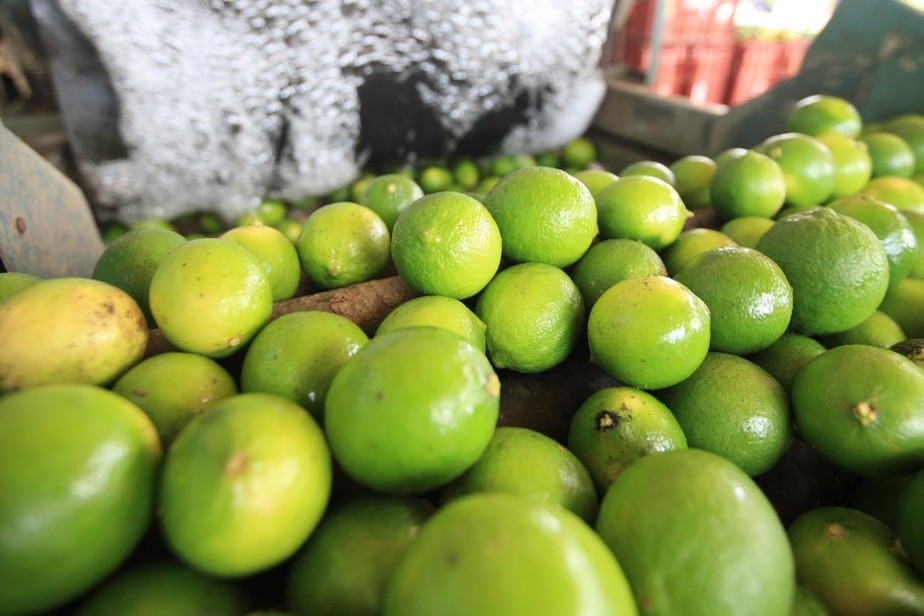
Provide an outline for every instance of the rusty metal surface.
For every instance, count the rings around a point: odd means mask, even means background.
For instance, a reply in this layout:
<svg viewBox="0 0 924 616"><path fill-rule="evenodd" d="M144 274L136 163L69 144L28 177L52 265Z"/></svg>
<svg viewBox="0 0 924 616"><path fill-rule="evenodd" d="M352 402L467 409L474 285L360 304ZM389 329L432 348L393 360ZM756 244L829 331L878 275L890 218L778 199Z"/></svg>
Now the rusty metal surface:
<svg viewBox="0 0 924 616"><path fill-rule="evenodd" d="M5 271L25 272L44 278L71 276L90 276L103 247L99 231L85 197L78 187L47 161L30 148L0 123L0 260Z"/></svg>

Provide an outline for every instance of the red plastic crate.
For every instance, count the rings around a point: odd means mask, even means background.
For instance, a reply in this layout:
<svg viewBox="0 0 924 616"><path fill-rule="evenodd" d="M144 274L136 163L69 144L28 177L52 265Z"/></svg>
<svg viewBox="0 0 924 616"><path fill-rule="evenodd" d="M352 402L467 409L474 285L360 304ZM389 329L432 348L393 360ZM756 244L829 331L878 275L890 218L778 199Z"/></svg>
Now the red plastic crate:
<svg viewBox="0 0 924 616"><path fill-rule="evenodd" d="M726 103L733 106L755 97L763 93L779 80L781 72L781 64L783 60L783 45L780 41L772 40L742 40L736 44L734 60L726 98Z"/></svg>
<svg viewBox="0 0 924 616"><path fill-rule="evenodd" d="M687 85L689 98L694 102L720 104L726 102L729 81L735 56L736 47L734 42L691 46L690 55L690 72Z"/></svg>

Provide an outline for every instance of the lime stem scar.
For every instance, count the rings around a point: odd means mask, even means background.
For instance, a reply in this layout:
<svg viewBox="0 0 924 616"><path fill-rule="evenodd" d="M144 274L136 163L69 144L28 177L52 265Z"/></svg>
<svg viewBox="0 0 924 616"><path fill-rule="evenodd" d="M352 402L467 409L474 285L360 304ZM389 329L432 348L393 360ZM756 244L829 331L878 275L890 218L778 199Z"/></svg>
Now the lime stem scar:
<svg viewBox="0 0 924 616"><path fill-rule="evenodd" d="M861 401L849 409L852 414L853 414L862 426L867 426L876 421L878 412L877 409L866 401Z"/></svg>

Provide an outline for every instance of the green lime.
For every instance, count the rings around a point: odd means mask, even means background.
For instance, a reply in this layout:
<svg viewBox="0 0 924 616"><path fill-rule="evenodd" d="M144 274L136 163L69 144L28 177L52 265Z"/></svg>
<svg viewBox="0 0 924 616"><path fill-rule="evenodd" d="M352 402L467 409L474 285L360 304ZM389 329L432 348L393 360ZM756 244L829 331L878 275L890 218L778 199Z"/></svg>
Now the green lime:
<svg viewBox="0 0 924 616"><path fill-rule="evenodd" d="M484 177L473 190L474 193L483 195L487 195L501 179L500 176L490 175L491 176Z"/></svg>
<svg viewBox="0 0 924 616"><path fill-rule="evenodd" d="M751 151L749 149L741 147L732 147L719 152L714 158L717 166L720 166L728 162L744 155Z"/></svg>
<svg viewBox="0 0 924 616"><path fill-rule="evenodd" d="M602 501L595 528L625 570L641 613L653 615L718 616L789 616L795 588L794 562L783 525L769 501L752 479L733 463L717 455L699 449L685 448L647 456L630 465L609 488Z"/></svg>
<svg viewBox="0 0 924 616"><path fill-rule="evenodd" d="M501 271L491 281L478 298L474 312L486 325L486 347L488 356L495 367L530 373L543 372L561 363L571 353L584 332L586 312L581 294L577 286L565 272L556 267L541 263L521 263Z"/></svg>
<svg viewBox="0 0 924 616"><path fill-rule="evenodd" d="M799 432L823 457L844 470L866 477L886 476L909 472L919 468L924 457L924 427L919 420L921 399L920 392L924 391L924 372L910 359L887 349L865 345L845 345L828 350L809 361L798 373L792 387L792 405Z"/></svg>
<svg viewBox="0 0 924 616"><path fill-rule="evenodd" d="M705 303L682 284L660 275L628 279L615 284L601 296L590 311L587 326L587 333L591 358L621 383L641 389L658 389L676 384L690 376L699 366L708 353L710 334L709 311Z"/></svg>
<svg viewBox="0 0 924 616"><path fill-rule="evenodd" d="M656 250L661 250L675 241L682 231L687 219L688 211L676 190L668 183L647 175L622 177L600 191L597 196L598 221L602 236L611 239L618 238L639 240Z"/></svg>
<svg viewBox="0 0 924 616"><path fill-rule="evenodd" d="M594 197L598 194L600 190L620 178L615 174L603 169L584 169L575 173L574 176L585 185Z"/></svg>
<svg viewBox="0 0 924 616"><path fill-rule="evenodd" d="M103 225L100 230L101 236L104 246L109 244L122 235L123 235L129 231L128 227L120 223L114 222L110 222Z"/></svg>
<svg viewBox="0 0 924 616"><path fill-rule="evenodd" d="M18 272L0 272L0 303L21 290L33 285L42 279L37 276L30 274Z"/></svg>
<svg viewBox="0 0 924 616"><path fill-rule="evenodd" d="M414 202L404 211L395 224L391 242L391 254L398 272L411 288L422 294L439 295L462 300L471 297L480 292L494 276L500 264L502 248L502 234L487 208L475 199L459 192L441 192L431 194Z"/></svg>
<svg viewBox="0 0 924 616"><path fill-rule="evenodd" d="M473 190L478 184L480 180L480 171L478 165L470 159L462 159L457 162L453 168L453 176L456 183L463 189L467 191Z"/></svg>
<svg viewBox="0 0 924 616"><path fill-rule="evenodd" d="M799 370L814 357L824 352L827 348L813 338L791 333L785 333L775 342L768 347L747 357L751 361L764 369L774 377L783 387L787 393L791 392L792 384Z"/></svg>
<svg viewBox="0 0 924 616"><path fill-rule="evenodd" d="M786 186L786 203L792 205L822 204L833 194L836 169L832 153L824 144L813 137L798 133L784 133L769 137L753 149L768 156L776 161L783 173Z"/></svg>
<svg viewBox="0 0 924 616"><path fill-rule="evenodd" d="M848 344L863 344L887 348L906 339L905 334L897 323L890 317L881 311L877 310L868 318L855 327L838 333L825 336L819 336L818 339L827 349Z"/></svg>
<svg viewBox="0 0 924 616"><path fill-rule="evenodd" d="M6 395L0 399L0 531L0 614L30 614L44 612L75 598L116 570L136 547L153 517L156 475L162 451L155 427L143 412L125 399L99 387L88 385L48 385Z"/></svg>
<svg viewBox="0 0 924 616"><path fill-rule="evenodd" d="M873 178L860 192L890 204L902 211L912 211L924 215L924 187L907 178L895 176L882 176Z"/></svg>
<svg viewBox="0 0 924 616"><path fill-rule="evenodd" d="M255 213L258 220L262 225L273 226L283 219L287 215L288 208L285 203L277 199L263 199L256 209Z"/></svg>
<svg viewBox="0 0 924 616"><path fill-rule="evenodd" d="M567 442L568 447L586 467L590 473L599 494L604 494L612 482L630 465L644 456L687 447L687 439L676 419L667 407L651 394L631 387L607 387L595 392L582 403L571 419Z"/></svg>
<svg viewBox="0 0 924 616"><path fill-rule="evenodd" d="M912 229L916 238L918 246L911 268L909 272L909 277L920 279L924 279L924 213L905 210L902 213Z"/></svg>
<svg viewBox="0 0 924 616"><path fill-rule="evenodd" d="M885 130L898 136L904 140L911 148L914 154L915 160L915 174L924 171L924 121L887 124Z"/></svg>
<svg viewBox="0 0 924 616"><path fill-rule="evenodd" d="M187 424L168 450L161 474L159 498L161 529L168 544L181 559L198 570L212 575L228 577L247 576L277 565L293 555L313 531L325 510L331 490L332 472L330 455L323 432L309 414L298 405L282 397L264 393L245 393L223 399Z"/></svg>
<svg viewBox="0 0 924 616"><path fill-rule="evenodd" d="M439 327L457 333L482 352L486 352L486 326L470 308L457 299L434 295L414 298L399 305L384 318L376 330L376 336L395 330L408 327L427 326Z"/></svg>
<svg viewBox="0 0 924 616"><path fill-rule="evenodd" d="M763 235L775 222L773 219L754 216L743 216L730 219L721 226L719 230L737 244L744 247L751 248L755 248L758 242Z"/></svg>
<svg viewBox="0 0 924 616"><path fill-rule="evenodd" d="M800 586L797 587L792 609L791 616L830 616L830 613L824 603L814 595Z"/></svg>
<svg viewBox="0 0 924 616"><path fill-rule="evenodd" d="M630 164L626 166L620 171L619 176L623 177L639 175L653 177L663 181L673 186L676 179L673 172L667 165L653 160L642 160Z"/></svg>
<svg viewBox="0 0 924 616"><path fill-rule="evenodd" d="M422 169L417 177L417 182L419 186L425 194L430 194L449 190L453 184L454 178L452 171L441 166L431 165Z"/></svg>
<svg viewBox="0 0 924 616"><path fill-rule="evenodd" d="M329 204L334 202L345 201L359 203L365 191L371 183L375 179L375 175L369 172L365 172L348 186L348 191L347 196L343 199L330 200Z"/></svg>
<svg viewBox="0 0 924 616"><path fill-rule="evenodd" d="M665 249L662 254L667 271L673 276L685 268L693 259L699 255L717 248L735 246L737 245L733 240L718 230L706 228L693 228L681 233L676 240Z"/></svg>
<svg viewBox="0 0 924 616"><path fill-rule="evenodd" d="M598 499L593 480L588 470L573 453L545 434L527 428L510 426L497 428L486 449L473 466L443 489L442 498L444 504L468 494L480 492L503 492L526 496L569 510L589 524L593 523L597 513Z"/></svg>
<svg viewBox="0 0 924 616"><path fill-rule="evenodd" d="M388 263L390 255L390 234L387 226L380 216L367 207L351 202L339 202L326 205L315 211L304 223L296 245L302 269L313 283L324 289L340 288L372 279L381 273Z"/></svg>
<svg viewBox="0 0 924 616"><path fill-rule="evenodd" d="M665 265L658 253L640 241L625 239L608 239L593 244L572 269L571 277L581 293L587 310L589 310L601 295L614 284L624 279L652 275L668 275Z"/></svg>
<svg viewBox="0 0 924 616"><path fill-rule="evenodd" d="M536 162L537 166L542 166L559 168L562 166L562 162L559 153L553 150L549 150L538 153L536 156ZM573 164L568 166L574 166Z"/></svg>
<svg viewBox="0 0 924 616"><path fill-rule="evenodd" d="M597 155L596 147L593 142L585 137L578 137L566 143L562 149L561 157L561 161L563 165L580 169L584 168L595 160Z"/></svg>
<svg viewBox="0 0 924 616"><path fill-rule="evenodd" d="M459 476L479 458L493 435L499 412L500 381L485 355L455 333L431 326L400 329L375 337L339 369L330 385L325 405L325 428L333 455L345 472L359 482L381 492L400 494L420 493L442 486Z"/></svg>
<svg viewBox="0 0 924 616"><path fill-rule="evenodd" d="M219 239L231 241L241 245L256 256L266 271L272 290L272 297L274 302L286 300L294 297L299 285L302 272L298 254L292 241L280 231L274 227L261 224L253 224L245 226L237 227L222 234Z"/></svg>
<svg viewBox="0 0 924 616"><path fill-rule="evenodd" d="M427 521L401 561L386 588L382 616L485 616L491 614L510 616L557 616L576 614L584 616L630 616L637 613L631 591L618 562L591 528L567 510L519 495L503 493L478 493L455 500L439 510Z"/></svg>
<svg viewBox="0 0 924 616"><path fill-rule="evenodd" d="M893 319L907 336L915 338L924 338L924 279L906 278L889 289L879 307L880 310Z"/></svg>
<svg viewBox="0 0 924 616"><path fill-rule="evenodd" d="M391 232L398 217L411 203L424 196L424 191L412 178L398 174L385 174L377 177L369 183L360 200L361 204L369 208L381 217Z"/></svg>
<svg viewBox="0 0 924 616"><path fill-rule="evenodd" d="M857 137L861 132L863 125L861 114L851 102L841 97L819 94L800 99L794 104L787 117L786 126L786 131L802 133L813 136L818 136L828 133L834 133L844 135L848 137Z"/></svg>
<svg viewBox="0 0 924 616"><path fill-rule="evenodd" d="M206 235L219 234L228 229L225 224L216 214L208 212L202 212L196 218L196 220L199 230Z"/></svg>
<svg viewBox="0 0 924 616"><path fill-rule="evenodd" d="M872 177L891 176L910 178L915 171L916 163L914 152L909 144L896 134L885 132L863 134L859 139L865 143L872 161Z"/></svg>
<svg viewBox="0 0 924 616"><path fill-rule="evenodd" d="M908 478L898 493L895 503L895 518L894 527L903 548L907 551L911 561L917 569L919 573L924 571L924 531L921 527L921 521L924 509L924 474L919 470Z"/></svg>
<svg viewBox="0 0 924 616"><path fill-rule="evenodd" d="M832 194L832 198L844 197L855 194L867 185L872 176L872 161L865 142L837 133L829 133L815 137L830 150L834 160L835 170L834 188Z"/></svg>
<svg viewBox="0 0 924 616"><path fill-rule="evenodd" d="M699 155L690 155L679 158L668 167L674 178L673 185L688 209L700 209L709 207L711 203L710 187L717 168L716 162L707 156Z"/></svg>
<svg viewBox="0 0 924 616"><path fill-rule="evenodd" d="M503 256L515 262L534 262L563 267L573 264L584 254L597 234L597 209L594 198L589 189L578 179L562 170L538 166L520 169L502 178L486 196L485 205L496 221L502 238Z"/></svg>
<svg viewBox="0 0 924 616"><path fill-rule="evenodd" d="M756 216L771 218L782 208L787 195L787 185L783 171L774 159L756 151L748 151L747 153L722 164L717 168L710 186L710 199L713 207L723 220L727 220L742 216Z"/></svg>
<svg viewBox="0 0 924 616"><path fill-rule="evenodd" d="M301 220L296 220L292 218L286 218L275 225L275 228L281 232L290 242L294 243L298 241L298 237L300 236L303 223Z"/></svg>
<svg viewBox="0 0 924 616"><path fill-rule="evenodd" d="M158 229L176 232L176 227L168 220L153 218L148 219L144 219L131 224L128 230L146 229Z"/></svg>

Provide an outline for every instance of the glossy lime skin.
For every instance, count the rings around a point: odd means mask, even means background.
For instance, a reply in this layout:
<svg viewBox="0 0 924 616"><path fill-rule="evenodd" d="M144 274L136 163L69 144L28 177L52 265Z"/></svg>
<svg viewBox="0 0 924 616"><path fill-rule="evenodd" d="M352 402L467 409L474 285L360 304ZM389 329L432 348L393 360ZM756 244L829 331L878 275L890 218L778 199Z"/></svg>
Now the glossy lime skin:
<svg viewBox="0 0 924 616"><path fill-rule="evenodd" d="M294 297L300 284L302 271L297 251L292 241L281 230L262 224L251 224L231 229L222 234L219 238L239 244L255 255L265 269L271 285L273 302L283 301Z"/></svg>
<svg viewBox="0 0 924 616"><path fill-rule="evenodd" d="M48 385L0 397L0 581L0 615L35 613L54 608L81 594L116 569L132 551L148 527L153 513L156 474L162 451L155 428L144 412L123 398L93 385Z"/></svg>
<svg viewBox="0 0 924 616"><path fill-rule="evenodd" d="M590 312L587 329L591 358L615 378L624 384L642 389L656 389L670 386L682 381L695 371L708 353L710 334L710 316L706 304L680 283L663 276L647 276L622 281L611 287L596 302Z"/></svg>
<svg viewBox="0 0 924 616"><path fill-rule="evenodd" d="M833 156L827 146L811 136L795 133L783 133L767 138L753 149L770 157L776 161L783 173L786 186L785 203L789 205L815 205L824 203L834 192L836 170Z"/></svg>
<svg viewBox="0 0 924 616"><path fill-rule="evenodd" d="M686 221L688 212L678 193L669 183L649 175L623 176L603 189L596 196L600 232L604 238L615 239L621 238L638 240L658 251L671 244L680 234Z"/></svg>
<svg viewBox="0 0 924 616"><path fill-rule="evenodd" d="M399 565L385 592L382 616L484 616L492 613L510 616L620 616L638 614L619 564L590 527L566 510L522 496L503 493L480 493L463 497L438 510L423 527Z"/></svg>

